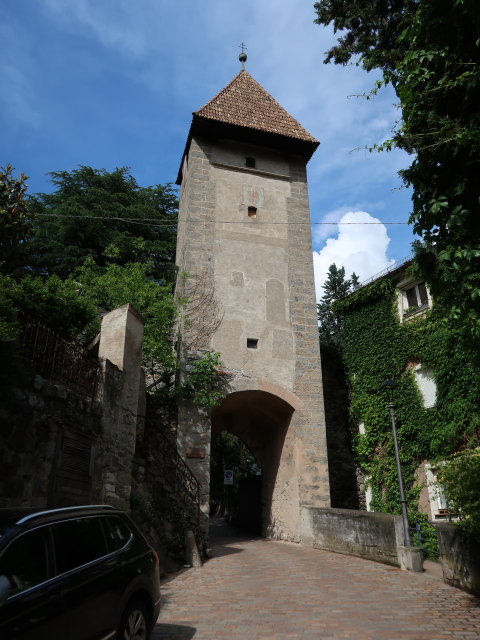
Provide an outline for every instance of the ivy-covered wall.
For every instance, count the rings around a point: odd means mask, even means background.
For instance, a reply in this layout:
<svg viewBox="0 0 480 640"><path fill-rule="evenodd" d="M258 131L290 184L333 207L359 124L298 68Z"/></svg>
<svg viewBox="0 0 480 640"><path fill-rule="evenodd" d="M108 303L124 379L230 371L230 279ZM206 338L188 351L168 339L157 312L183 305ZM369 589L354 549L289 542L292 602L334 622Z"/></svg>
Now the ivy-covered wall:
<svg viewBox="0 0 480 640"><path fill-rule="evenodd" d="M356 437L355 448L359 463L365 474L371 477L372 499L371 508L376 511L399 512L400 506L390 418L385 391L379 389L382 381L389 378L398 382L399 386L394 392L395 409L400 453L410 513L417 513L420 488L415 478L415 470L423 460L439 460L467 446L479 443L480 408L480 383L478 350L464 331L461 322L446 321L441 304L433 305L432 309L408 321L401 322L398 314L396 281L386 277L358 290L347 298L336 303L335 310L343 315L343 334L348 381L351 389L350 415L354 424L364 423L365 433ZM432 408L424 408L423 400L414 375L414 365L420 364L433 370L437 388L436 403Z"/></svg>

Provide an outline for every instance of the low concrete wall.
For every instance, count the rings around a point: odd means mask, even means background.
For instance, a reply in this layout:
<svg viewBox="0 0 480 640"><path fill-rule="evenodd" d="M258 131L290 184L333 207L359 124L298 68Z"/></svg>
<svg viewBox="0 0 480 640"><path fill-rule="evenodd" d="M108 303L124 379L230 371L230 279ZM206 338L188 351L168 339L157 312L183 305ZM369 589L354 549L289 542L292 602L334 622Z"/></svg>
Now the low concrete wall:
<svg viewBox="0 0 480 640"><path fill-rule="evenodd" d="M301 525L300 537L303 544L316 548L361 557L395 566L401 566L397 549L402 543L401 535L402 529L401 516L386 514L344 509L313 508L306 506L301 506Z"/></svg>
<svg viewBox="0 0 480 640"><path fill-rule="evenodd" d="M480 595L480 542L466 538L459 527L452 524L440 523L436 525L438 535L440 554L440 558L442 565L444 581L451 585L473 594Z"/></svg>

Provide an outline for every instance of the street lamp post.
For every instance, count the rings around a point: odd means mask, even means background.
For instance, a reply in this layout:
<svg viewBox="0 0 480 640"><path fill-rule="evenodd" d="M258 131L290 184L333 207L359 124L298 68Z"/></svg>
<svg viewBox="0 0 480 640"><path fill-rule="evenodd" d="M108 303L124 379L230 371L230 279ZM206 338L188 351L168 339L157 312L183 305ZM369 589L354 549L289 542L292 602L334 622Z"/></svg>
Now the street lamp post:
<svg viewBox="0 0 480 640"><path fill-rule="evenodd" d="M393 390L399 386L398 383L392 380L387 379L381 384L380 388L387 391L389 395L388 407L389 407L395 454L397 470L397 474L400 496L401 507L405 546L411 547L411 541L409 527L407 507L400 459L399 452L396 428L395 412L394 411L395 405L393 399Z"/></svg>

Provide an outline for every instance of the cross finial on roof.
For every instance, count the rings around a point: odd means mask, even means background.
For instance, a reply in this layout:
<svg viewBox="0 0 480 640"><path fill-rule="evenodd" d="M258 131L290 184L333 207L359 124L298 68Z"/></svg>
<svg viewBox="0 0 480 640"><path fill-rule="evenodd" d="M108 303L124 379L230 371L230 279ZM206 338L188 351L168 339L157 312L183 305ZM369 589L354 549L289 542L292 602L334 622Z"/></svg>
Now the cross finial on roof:
<svg viewBox="0 0 480 640"><path fill-rule="evenodd" d="M246 69L245 68L245 63L247 59L247 55L245 52L246 48L247 49L246 45L242 42L239 46L239 49L240 47L242 51L240 55L239 54L239 59L242 64L242 70Z"/></svg>

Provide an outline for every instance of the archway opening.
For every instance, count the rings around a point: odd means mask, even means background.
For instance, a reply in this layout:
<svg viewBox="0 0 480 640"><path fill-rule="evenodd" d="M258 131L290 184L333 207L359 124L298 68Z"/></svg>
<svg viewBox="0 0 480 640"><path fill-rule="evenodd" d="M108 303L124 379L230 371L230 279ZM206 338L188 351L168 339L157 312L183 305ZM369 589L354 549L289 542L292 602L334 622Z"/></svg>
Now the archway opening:
<svg viewBox="0 0 480 640"><path fill-rule="evenodd" d="M254 456L240 438L227 431L222 431L212 439L211 448L210 495L210 515L223 517L229 522L254 534L261 535L261 522L262 506L261 495L262 471Z"/></svg>
<svg viewBox="0 0 480 640"><path fill-rule="evenodd" d="M234 392L226 396L212 412L212 443L216 445L219 434L226 433L234 436L243 443L244 448L250 457L251 473L249 477L245 477L241 491L238 495L238 511L237 521L239 525L254 525L259 533L266 534L274 519L272 515L272 504L275 494L279 494L278 481L281 470L284 476L296 473L287 466L293 464L290 456L284 454L285 441L294 408L280 397L268 392L256 390ZM224 440L230 436L222 436ZM286 504L285 509L290 505Z"/></svg>

